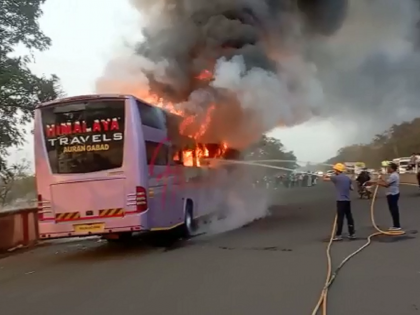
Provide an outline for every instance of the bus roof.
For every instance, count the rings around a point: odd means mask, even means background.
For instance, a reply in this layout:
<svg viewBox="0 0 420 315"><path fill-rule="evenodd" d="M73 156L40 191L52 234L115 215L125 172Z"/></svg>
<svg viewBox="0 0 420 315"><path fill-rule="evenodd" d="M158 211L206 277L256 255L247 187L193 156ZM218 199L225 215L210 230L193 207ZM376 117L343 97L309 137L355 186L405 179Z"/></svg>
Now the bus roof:
<svg viewBox="0 0 420 315"><path fill-rule="evenodd" d="M85 100L90 100L104 98L113 99L111 98L119 99L123 98L125 99L130 97L134 97L133 95L119 94L86 94L88 95L83 95L68 97L57 99L39 104L34 108L38 108L46 106L50 106L56 104L65 102L69 102Z"/></svg>

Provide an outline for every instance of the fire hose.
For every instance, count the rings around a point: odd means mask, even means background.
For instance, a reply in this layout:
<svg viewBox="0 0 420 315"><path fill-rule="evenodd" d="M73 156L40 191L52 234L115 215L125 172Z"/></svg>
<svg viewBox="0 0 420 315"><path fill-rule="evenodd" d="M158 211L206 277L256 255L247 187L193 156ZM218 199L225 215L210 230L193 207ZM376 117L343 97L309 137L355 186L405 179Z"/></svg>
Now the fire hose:
<svg viewBox="0 0 420 315"><path fill-rule="evenodd" d="M312 315L317 315L322 308L322 315L327 315L327 302L329 289L336 279L339 272L346 263L370 245L373 237L381 235L390 236L400 236L406 233L403 231L385 231L380 229L376 223L375 216L375 204L379 187L380 186L376 185L370 206L370 215L371 223L376 232L368 236L366 243L345 258L333 272L332 267L332 263L331 250L337 224L337 215L335 216L331 231L331 233L326 250L327 264L327 274L324 286L321 292L320 296L316 305L312 312ZM285 168L271 165L256 163L259 161L252 161L248 162L240 161L212 159L214 160L236 164L240 164L252 166L257 166L282 170L288 170ZM282 161L284 160L270 160L270 162ZM413 184L403 184L405 185L418 186Z"/></svg>
<svg viewBox="0 0 420 315"><path fill-rule="evenodd" d="M392 236L400 236L406 233L403 231L384 231L379 228L376 223L374 213L374 208L379 186L376 186L373 195L370 207L370 213L371 223L374 228L376 232L368 236L366 243L358 249L346 257L332 273L332 268L331 249L336 228L337 222L337 216L335 216L330 238L327 247L326 251L327 261L327 275L324 287L322 291L318 301L315 307L312 312L312 315L316 315L320 310L322 305L322 315L327 315L327 306L328 292L330 287L336 278L339 272L342 268L348 261L370 245L373 237L381 235Z"/></svg>

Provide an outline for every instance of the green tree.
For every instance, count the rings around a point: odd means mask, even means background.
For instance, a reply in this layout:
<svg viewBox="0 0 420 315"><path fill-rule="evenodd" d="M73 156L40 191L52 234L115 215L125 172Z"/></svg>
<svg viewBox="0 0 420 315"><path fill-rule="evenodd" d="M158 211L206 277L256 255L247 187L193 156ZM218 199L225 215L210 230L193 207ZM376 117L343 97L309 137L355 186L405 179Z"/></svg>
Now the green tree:
<svg viewBox="0 0 420 315"><path fill-rule="evenodd" d="M54 75L48 78L34 75L27 66L32 60L32 54L34 50L42 51L48 48L52 41L39 29L38 20L42 13L41 6L46 0L2 0L0 7L0 171L6 171L7 148L14 146L21 145L25 134L22 126L32 120L34 106L38 103L54 99L61 93L58 84L58 78ZM16 56L15 50L18 45L22 45L28 49L28 55Z"/></svg>
<svg viewBox="0 0 420 315"><path fill-rule="evenodd" d="M328 160L327 163L343 162L347 161L349 162L360 161L364 162L370 167L376 168L380 166L381 161L386 160L391 160L398 157L407 157L414 153L420 153L420 118L416 118L409 122L404 122L398 125L395 124L380 134L375 135L371 142L367 144L363 144L351 145L341 148L334 157Z"/></svg>

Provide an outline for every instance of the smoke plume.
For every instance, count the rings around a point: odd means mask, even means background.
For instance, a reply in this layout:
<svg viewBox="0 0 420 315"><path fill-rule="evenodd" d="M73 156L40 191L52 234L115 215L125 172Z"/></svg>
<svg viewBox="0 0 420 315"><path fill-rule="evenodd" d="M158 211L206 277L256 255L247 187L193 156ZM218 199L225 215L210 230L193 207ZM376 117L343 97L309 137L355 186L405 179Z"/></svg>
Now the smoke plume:
<svg viewBox="0 0 420 315"><path fill-rule="evenodd" d="M323 88L325 95L325 101L323 105L323 117L332 117L341 130L347 130L340 133L340 138L344 145L357 141L370 141L374 133L381 132L393 124L412 119L420 114L420 106L418 101L420 97L419 83L420 79L417 74L420 69L420 58L417 48L419 32L417 24L420 19L419 14L419 0L402 0L398 1L388 0L355 0L349 2L346 19L343 25L333 36L320 38L315 36L306 42L308 58L317 65L319 81Z"/></svg>
<svg viewBox="0 0 420 315"><path fill-rule="evenodd" d="M214 213L214 215L207 220L206 224L201 225L198 234L205 233L209 235L226 232L243 226L248 223L265 217L269 215L270 195L268 189L260 188L254 186L255 179L260 179L264 173L260 168L251 168L242 165L240 166L236 165L234 168L227 171L225 168L219 168L206 178L210 189L202 190L199 199L199 211L203 213Z"/></svg>
<svg viewBox="0 0 420 315"><path fill-rule="evenodd" d="M278 126L291 126L302 123L316 116L320 119L333 118L340 127L343 123L354 131L345 135L344 142L371 138L373 133L418 115L420 111L417 104L420 94L418 73L420 58L416 50L418 42L419 0L213 0L130 0L141 17L141 31L144 40L131 48L130 52L111 61L97 84L99 92L130 93L149 100L151 95L156 102L174 104L181 111L187 110L195 116L195 122L189 129L196 129L203 124L213 105L212 118L205 134L200 135L207 141L226 141L232 146L240 148L246 146L261 134Z"/></svg>
<svg viewBox="0 0 420 315"><path fill-rule="evenodd" d="M303 122L322 111L324 96L317 75L316 67L305 55L305 37L319 35L329 36L341 26L345 13L347 0L326 1L322 0L237 0L233 1L219 0L210 1L200 0L131 0L132 6L141 13L143 41L137 44L130 53L111 61L96 84L99 92L130 93L150 101L151 96L161 104L169 103L174 104L178 111L186 111L195 117L189 128L193 135L212 113L206 131L199 136L205 142L227 142L231 147L242 148L248 145L262 134L278 126L292 126Z"/></svg>

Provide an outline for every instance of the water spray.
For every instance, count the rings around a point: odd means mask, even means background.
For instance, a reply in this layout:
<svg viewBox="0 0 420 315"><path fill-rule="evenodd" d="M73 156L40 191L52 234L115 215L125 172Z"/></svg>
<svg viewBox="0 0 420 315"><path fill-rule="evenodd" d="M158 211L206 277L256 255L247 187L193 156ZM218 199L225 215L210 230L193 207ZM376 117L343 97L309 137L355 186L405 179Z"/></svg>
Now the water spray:
<svg viewBox="0 0 420 315"><path fill-rule="evenodd" d="M294 171L294 169L276 166L271 165L267 164L263 164L254 162L250 162L235 160L229 160L213 158L207 158L204 160L226 163L243 165L252 166L256 166L274 169L280 170L293 171Z"/></svg>
<svg viewBox="0 0 420 315"><path fill-rule="evenodd" d="M293 163L291 162L298 163L302 163L306 164L311 162L309 161L305 161L287 160L270 159L268 160L251 160L246 162L249 162L256 163L260 162L265 163ZM321 163L317 163L314 165L319 165L326 166L330 167L334 165L332 164Z"/></svg>

